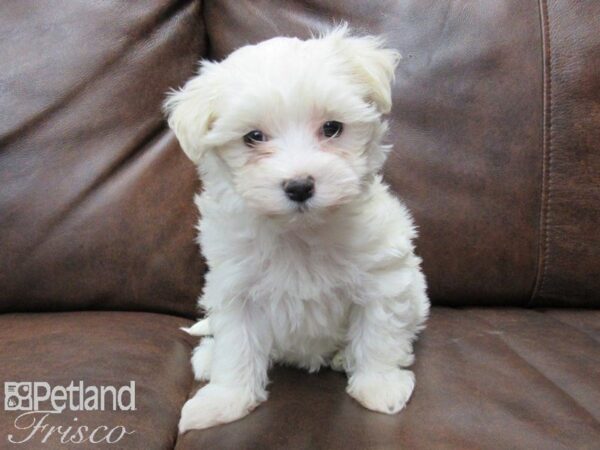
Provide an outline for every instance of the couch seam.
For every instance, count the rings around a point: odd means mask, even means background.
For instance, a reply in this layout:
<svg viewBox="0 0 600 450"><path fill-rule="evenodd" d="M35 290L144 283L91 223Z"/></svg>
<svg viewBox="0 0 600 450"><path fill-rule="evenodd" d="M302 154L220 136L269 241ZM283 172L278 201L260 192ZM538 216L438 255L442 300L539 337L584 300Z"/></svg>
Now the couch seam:
<svg viewBox="0 0 600 450"><path fill-rule="evenodd" d="M548 0L539 0L542 46L543 86L542 101L543 105L542 124L542 179L540 209L537 266L536 277L528 306L533 306L534 301L542 291L546 282L550 242L549 221L552 186L551 170L553 157L552 149L552 50L550 36L550 23L548 9Z"/></svg>
<svg viewBox="0 0 600 450"><path fill-rule="evenodd" d="M208 24L206 18L206 6L207 0L201 0L200 11L201 19L204 31L205 48L202 56L201 54L201 59L207 58L210 59L212 55L212 44L211 39L208 28Z"/></svg>

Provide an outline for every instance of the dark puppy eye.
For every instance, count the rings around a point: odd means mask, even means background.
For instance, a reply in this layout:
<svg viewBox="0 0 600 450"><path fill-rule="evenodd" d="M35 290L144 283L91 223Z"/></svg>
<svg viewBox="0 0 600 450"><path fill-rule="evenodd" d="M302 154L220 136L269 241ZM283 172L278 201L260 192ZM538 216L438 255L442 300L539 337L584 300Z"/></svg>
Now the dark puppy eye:
<svg viewBox="0 0 600 450"><path fill-rule="evenodd" d="M323 135L328 138L337 137L342 134L343 128L343 124L337 121L328 121L323 124L322 129Z"/></svg>
<svg viewBox="0 0 600 450"><path fill-rule="evenodd" d="M243 140L246 145L250 147L255 145L260 142L264 142L268 140L266 136L262 131L258 130L253 130L243 136Z"/></svg>

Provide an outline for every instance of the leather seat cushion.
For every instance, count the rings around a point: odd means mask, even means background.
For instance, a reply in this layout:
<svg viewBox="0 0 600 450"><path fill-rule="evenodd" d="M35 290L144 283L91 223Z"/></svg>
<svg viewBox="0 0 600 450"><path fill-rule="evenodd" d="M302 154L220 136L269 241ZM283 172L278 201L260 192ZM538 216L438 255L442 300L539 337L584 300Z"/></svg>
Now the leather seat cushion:
<svg viewBox="0 0 600 450"><path fill-rule="evenodd" d="M387 416L366 411L345 394L345 375L326 370L314 376L298 370L278 367L271 371L270 399L242 421L206 430L189 432L177 438L177 423L182 402L194 392L188 356L194 342L178 329L188 320L150 313L92 312L37 314L6 314L0 316L0 353L2 381L46 381L54 386L82 380L88 385L120 385L136 380L136 412L64 412L48 421L53 425L72 426L74 417L90 427L123 425L136 432L120 442L127 449L202 448L287 448L310 449L361 448L574 448L591 447L600 441L600 356L600 311L572 310L464 309L434 308L429 325L418 343L416 365L417 387L408 408L397 416ZM14 431L13 421L17 413L3 411L0 417L0 433L4 438ZM40 448L38 441L21 448Z"/></svg>
<svg viewBox="0 0 600 450"><path fill-rule="evenodd" d="M177 449L236 449L240 448L347 449L403 448L418 449L445 448L467 449L474 448L594 448L600 441L600 364L600 311L555 310L541 311L506 309L434 309L429 325L418 344L415 369L417 382L415 393L406 410L394 417L366 411L345 394L345 375L329 371L312 376L294 369L277 368L271 372L270 399L245 419L231 424L202 431L191 431L178 439Z"/></svg>

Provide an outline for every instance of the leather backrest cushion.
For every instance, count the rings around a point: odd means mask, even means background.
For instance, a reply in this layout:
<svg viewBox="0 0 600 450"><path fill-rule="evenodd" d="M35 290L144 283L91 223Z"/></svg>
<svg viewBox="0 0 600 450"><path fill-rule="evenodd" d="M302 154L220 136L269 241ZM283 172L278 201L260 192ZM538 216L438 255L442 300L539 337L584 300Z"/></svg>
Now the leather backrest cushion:
<svg viewBox="0 0 600 450"><path fill-rule="evenodd" d="M0 286L0 311L87 309L138 309L194 315L195 299L201 289L203 266L193 239L193 228L197 218L191 201L198 186L197 175L166 128L160 108L166 92L192 75L205 46L200 3L171 0L145 0L136 2L71 0L55 1L22 0L0 4Z"/></svg>
<svg viewBox="0 0 600 450"><path fill-rule="evenodd" d="M543 182L538 274L531 306L600 306L600 2L592 0L584 1L568 1L550 0L541 2L545 58L544 87L545 114L543 128Z"/></svg>
<svg viewBox="0 0 600 450"><path fill-rule="evenodd" d="M307 36L309 29L345 20L362 32L381 34L405 56L396 70L390 140L395 146L386 166L386 179L414 213L420 231L418 250L422 256L433 303L451 305L477 305L600 306L600 159L600 64L600 1L487 0L479 2L444 2L435 0L365 1L330 0L277 2L266 0L224 0L208 3L205 14L212 58L220 59L239 46L281 34Z"/></svg>

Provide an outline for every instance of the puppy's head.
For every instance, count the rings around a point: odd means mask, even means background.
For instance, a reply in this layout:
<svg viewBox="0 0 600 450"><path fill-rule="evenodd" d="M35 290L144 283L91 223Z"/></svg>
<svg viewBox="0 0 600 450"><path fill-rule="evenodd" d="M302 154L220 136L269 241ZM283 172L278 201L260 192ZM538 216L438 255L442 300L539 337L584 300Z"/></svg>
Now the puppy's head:
<svg viewBox="0 0 600 450"><path fill-rule="evenodd" d="M250 207L266 215L293 215L309 212L317 214L348 202L360 195L371 175L380 169L386 157L386 147L380 144L387 127L381 117L391 109L391 83L399 55L396 51L384 48L380 40L373 37L353 37L344 25L321 37L303 41L292 38L277 38L241 48L220 63L204 62L199 75L189 80L182 89L171 94L165 104L169 124L188 157L200 166L204 178L229 183Z"/></svg>

